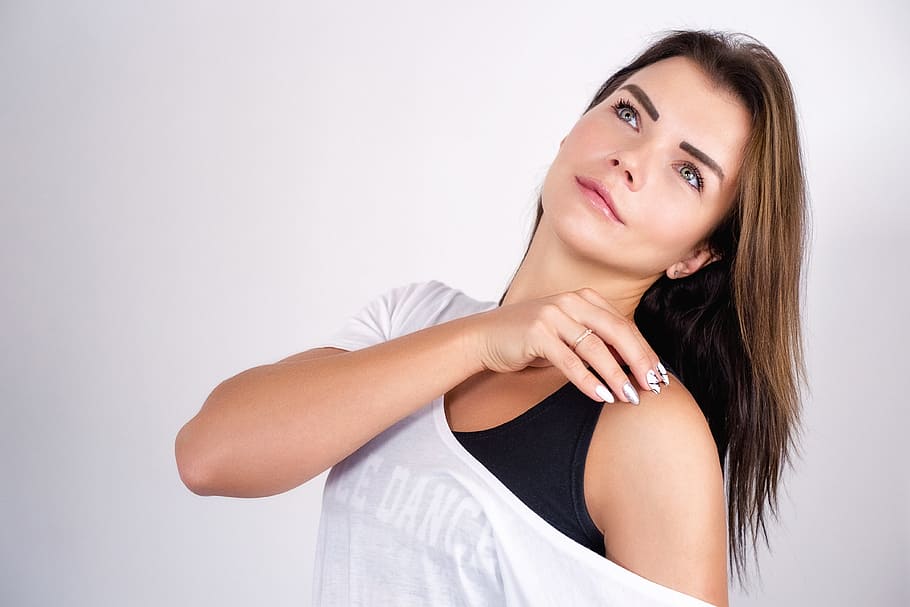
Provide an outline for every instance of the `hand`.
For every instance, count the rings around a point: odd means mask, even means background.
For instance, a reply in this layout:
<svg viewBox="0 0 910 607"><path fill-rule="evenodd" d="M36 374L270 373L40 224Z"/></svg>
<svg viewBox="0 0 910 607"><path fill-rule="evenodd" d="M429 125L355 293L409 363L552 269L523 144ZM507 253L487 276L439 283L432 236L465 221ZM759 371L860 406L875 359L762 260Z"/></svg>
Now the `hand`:
<svg viewBox="0 0 910 607"><path fill-rule="evenodd" d="M637 381L645 390L660 391L660 380L669 385L669 379L655 352L650 347L634 323L624 317L608 302L593 289L583 288L546 297L506 305L475 315L472 320L477 349L484 369L502 373L519 371L527 367L555 366L583 392L596 401L614 402L613 394L619 394L621 400L638 404L638 394L617 361L622 360L629 366ZM587 368L591 366L607 383L608 391L598 390L603 383ZM585 332L588 327L594 332L584 338L573 352L574 341Z"/></svg>

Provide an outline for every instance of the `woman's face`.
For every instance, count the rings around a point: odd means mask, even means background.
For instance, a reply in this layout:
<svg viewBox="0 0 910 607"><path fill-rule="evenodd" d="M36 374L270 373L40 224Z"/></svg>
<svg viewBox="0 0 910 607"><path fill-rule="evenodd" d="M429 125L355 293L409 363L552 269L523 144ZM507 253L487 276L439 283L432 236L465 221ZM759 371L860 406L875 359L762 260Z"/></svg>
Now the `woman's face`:
<svg viewBox="0 0 910 607"><path fill-rule="evenodd" d="M630 76L616 91L581 117L563 141L542 187L543 222L578 256L636 278L649 277L680 270L679 277L692 273L711 259L704 242L732 204L739 169L750 126L750 116L743 104L728 94L714 89L690 59L675 56L650 65ZM608 192L613 212L612 218L588 187L596 183Z"/></svg>

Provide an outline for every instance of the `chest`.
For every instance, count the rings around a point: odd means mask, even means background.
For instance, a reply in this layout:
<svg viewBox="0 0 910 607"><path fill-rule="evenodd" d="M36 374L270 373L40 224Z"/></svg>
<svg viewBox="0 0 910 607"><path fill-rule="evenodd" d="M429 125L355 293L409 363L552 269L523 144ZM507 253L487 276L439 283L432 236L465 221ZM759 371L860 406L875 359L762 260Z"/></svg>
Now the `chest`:
<svg viewBox="0 0 910 607"><path fill-rule="evenodd" d="M444 395L444 410L450 430L457 432L473 432L494 428L512 420L534 407L569 382L563 374L552 369L536 369L525 372L502 374L488 372L476 374ZM602 444L603 426L609 422L609 414L606 406L598 419L585 460L583 483L585 505L592 520L602 532L603 528L599 514L604 506L604 498L609 489L603 482L603 468L610 460L609 446Z"/></svg>
<svg viewBox="0 0 910 607"><path fill-rule="evenodd" d="M471 432L489 429L504 424L532 408L568 382L564 375L552 373L548 370L535 369L524 372L503 374L491 372L477 373L452 389L444 395L444 410L450 430L458 432Z"/></svg>

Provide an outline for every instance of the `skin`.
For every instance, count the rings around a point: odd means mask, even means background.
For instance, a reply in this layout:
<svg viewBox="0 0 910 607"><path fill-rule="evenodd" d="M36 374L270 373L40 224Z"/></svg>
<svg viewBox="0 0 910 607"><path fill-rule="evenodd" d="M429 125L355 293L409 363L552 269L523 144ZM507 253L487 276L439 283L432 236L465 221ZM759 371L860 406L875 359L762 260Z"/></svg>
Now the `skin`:
<svg viewBox="0 0 910 607"><path fill-rule="evenodd" d="M716 259L705 240L731 207L751 120L745 106L726 92L713 87L689 58L675 57L652 64L629 77L624 84L634 84L647 94L659 114L657 122L630 90L618 90L580 118L562 142L542 188L543 215L528 252L505 297L503 305L587 287L593 288L630 321L644 292L664 273L672 279L691 275ZM720 606L727 606L726 530L723 479L713 438L700 408L682 384L674 377L659 395L643 392L640 406L604 406L585 462L585 501L594 522L605 535L606 558L650 580ZM529 404L566 382L559 370L551 367L513 373L515 398ZM577 187L576 175L599 181L609 192L622 223L607 219ZM679 147L683 141L709 155L722 170L725 179ZM612 107L621 97L632 104L637 113ZM705 183L702 191L695 190L694 164Z"/></svg>

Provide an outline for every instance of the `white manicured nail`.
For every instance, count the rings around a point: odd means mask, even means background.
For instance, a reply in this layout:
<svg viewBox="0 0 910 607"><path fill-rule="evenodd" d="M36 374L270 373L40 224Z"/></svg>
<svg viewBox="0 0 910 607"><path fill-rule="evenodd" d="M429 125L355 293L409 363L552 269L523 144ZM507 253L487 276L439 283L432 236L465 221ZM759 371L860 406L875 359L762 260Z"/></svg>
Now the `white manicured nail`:
<svg viewBox="0 0 910 607"><path fill-rule="evenodd" d="M635 405L639 405L639 397L637 392L630 382L626 382L623 387L623 392L630 402Z"/></svg>
<svg viewBox="0 0 910 607"><path fill-rule="evenodd" d="M609 403L615 402L615 399L611 392L603 385L597 385L595 389L596 394L605 401Z"/></svg>
<svg viewBox="0 0 910 607"><path fill-rule="evenodd" d="M656 373L652 370L648 370L646 377L648 385L652 391L656 394L660 394L660 387L658 379Z"/></svg>
<svg viewBox="0 0 910 607"><path fill-rule="evenodd" d="M657 368L662 377L663 382L668 386L670 382L667 373L666 369L659 360L657 364Z"/></svg>

